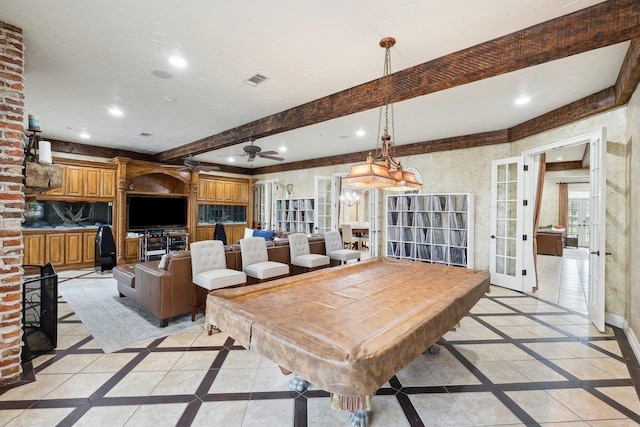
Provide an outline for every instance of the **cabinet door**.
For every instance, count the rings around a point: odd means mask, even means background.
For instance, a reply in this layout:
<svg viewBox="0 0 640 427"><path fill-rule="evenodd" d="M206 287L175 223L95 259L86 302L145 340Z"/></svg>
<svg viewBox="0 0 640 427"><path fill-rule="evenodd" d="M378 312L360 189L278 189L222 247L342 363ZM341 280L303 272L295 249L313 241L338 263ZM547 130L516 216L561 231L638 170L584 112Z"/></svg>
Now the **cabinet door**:
<svg viewBox="0 0 640 427"><path fill-rule="evenodd" d="M244 238L244 231L245 225L240 226L232 225L234 226L225 225L225 232L227 236L227 244L237 244L240 239Z"/></svg>
<svg viewBox="0 0 640 427"><path fill-rule="evenodd" d="M247 183L235 183L234 187L233 198L232 202L241 203L248 203L249 196L248 195L249 192Z"/></svg>
<svg viewBox="0 0 640 427"><path fill-rule="evenodd" d="M92 231L90 232L83 232L83 263L95 263L95 239L97 231Z"/></svg>
<svg viewBox="0 0 640 427"><path fill-rule="evenodd" d="M83 168L79 167L71 166L67 166L66 178L64 182L65 192L65 196L83 196Z"/></svg>
<svg viewBox="0 0 640 427"><path fill-rule="evenodd" d="M203 179L199 179L198 186L197 200L207 200L208 182L210 181Z"/></svg>
<svg viewBox="0 0 640 427"><path fill-rule="evenodd" d="M225 192L225 182L223 181L215 181L215 195L213 199L211 200L218 202L224 202L226 197Z"/></svg>
<svg viewBox="0 0 640 427"><path fill-rule="evenodd" d="M224 201L227 202L233 202L234 200L234 195L236 191L236 183L232 182L224 182L224 186L225 190Z"/></svg>
<svg viewBox="0 0 640 427"><path fill-rule="evenodd" d="M115 180L116 174L114 170L101 170L101 181L100 196L107 198L116 198L116 183L115 185L116 179Z"/></svg>
<svg viewBox="0 0 640 427"><path fill-rule="evenodd" d="M206 200L209 201L216 201L217 181L214 181L211 180L207 181L207 187Z"/></svg>
<svg viewBox="0 0 640 427"><path fill-rule="evenodd" d="M52 196L61 196L65 195L65 191L66 173L67 167L63 165L60 165L62 173L62 186L51 190L45 193L43 193L43 195Z"/></svg>
<svg viewBox="0 0 640 427"><path fill-rule="evenodd" d="M28 264L45 265L45 234L23 234L24 244L24 249L23 264Z"/></svg>
<svg viewBox="0 0 640 427"><path fill-rule="evenodd" d="M100 169L92 168L86 168L84 171L84 195L88 197L99 197L101 192L101 173Z"/></svg>
<svg viewBox="0 0 640 427"><path fill-rule="evenodd" d="M65 261L65 234L61 233L57 234L47 234L45 239L46 243L46 254L45 261L53 263L55 267L60 267L64 265Z"/></svg>
<svg viewBox="0 0 640 427"><path fill-rule="evenodd" d="M77 233L67 233L65 236L65 265L74 265L81 264L83 260L83 233Z"/></svg>
<svg viewBox="0 0 640 427"><path fill-rule="evenodd" d="M213 239L213 234L214 228L212 227L198 227L196 230L196 241L211 240Z"/></svg>
<svg viewBox="0 0 640 427"><path fill-rule="evenodd" d="M125 252L124 257L127 262L134 262L138 260L139 254L139 238L125 238Z"/></svg>

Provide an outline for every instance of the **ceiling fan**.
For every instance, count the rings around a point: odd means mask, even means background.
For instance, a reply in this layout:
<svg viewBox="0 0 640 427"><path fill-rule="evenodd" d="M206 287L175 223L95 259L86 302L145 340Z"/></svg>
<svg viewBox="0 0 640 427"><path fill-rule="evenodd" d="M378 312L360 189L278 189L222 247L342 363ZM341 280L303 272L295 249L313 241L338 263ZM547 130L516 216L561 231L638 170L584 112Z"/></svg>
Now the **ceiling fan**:
<svg viewBox="0 0 640 427"><path fill-rule="evenodd" d="M211 166L201 165L201 162L195 159L191 153L188 157L184 158L184 167L179 170L200 171L217 171L221 169L217 166Z"/></svg>
<svg viewBox="0 0 640 427"><path fill-rule="evenodd" d="M279 153L276 151L261 151L261 147L254 145L255 138L250 138L251 145L247 145L243 147L244 155L248 156L247 162L253 162L257 156L263 158L273 160L282 161L285 159L280 157L274 157Z"/></svg>

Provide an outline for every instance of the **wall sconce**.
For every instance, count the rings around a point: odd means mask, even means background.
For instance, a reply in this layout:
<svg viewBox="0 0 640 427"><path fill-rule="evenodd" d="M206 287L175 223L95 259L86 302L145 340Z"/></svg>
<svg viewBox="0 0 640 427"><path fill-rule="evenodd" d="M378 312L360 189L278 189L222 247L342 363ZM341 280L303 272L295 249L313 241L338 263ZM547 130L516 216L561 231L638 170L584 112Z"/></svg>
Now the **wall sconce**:
<svg viewBox="0 0 640 427"><path fill-rule="evenodd" d="M360 198L359 194L354 191L346 191L342 194L341 194L339 198L341 202L347 206L351 207L352 206L359 202Z"/></svg>

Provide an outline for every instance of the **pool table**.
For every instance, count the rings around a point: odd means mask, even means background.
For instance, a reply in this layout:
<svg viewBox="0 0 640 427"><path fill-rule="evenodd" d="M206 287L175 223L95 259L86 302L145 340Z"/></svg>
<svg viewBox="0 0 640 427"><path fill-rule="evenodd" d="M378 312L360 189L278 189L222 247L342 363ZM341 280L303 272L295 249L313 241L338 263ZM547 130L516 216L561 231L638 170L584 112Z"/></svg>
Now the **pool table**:
<svg viewBox="0 0 640 427"><path fill-rule="evenodd" d="M215 290L207 297L207 321L236 340L240 345L267 358L316 386L331 393L332 408L361 412L371 410L371 395L395 374L457 324L489 289L489 272L385 258L377 258L360 262L302 274L244 288Z"/></svg>

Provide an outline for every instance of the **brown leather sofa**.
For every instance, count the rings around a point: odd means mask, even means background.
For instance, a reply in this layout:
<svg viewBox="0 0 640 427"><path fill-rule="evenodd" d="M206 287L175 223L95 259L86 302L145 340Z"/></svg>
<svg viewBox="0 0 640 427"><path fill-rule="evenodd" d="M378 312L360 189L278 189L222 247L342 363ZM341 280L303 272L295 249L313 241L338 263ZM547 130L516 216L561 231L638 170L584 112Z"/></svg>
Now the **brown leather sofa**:
<svg viewBox="0 0 640 427"><path fill-rule="evenodd" d="M117 287L121 297L128 297L158 318L160 327L166 327L170 318L192 312L192 296L193 288L191 266L191 256L189 250L167 254L164 268L159 267L160 262L156 260L142 263L120 265L113 268L113 276L117 281ZM294 270L291 265L288 241L286 239L267 243L269 260L286 263L290 265L291 274L297 274L303 271L298 269ZM242 261L240 245L226 245L225 250L227 268L242 270ZM325 254L324 240L322 236L310 237L310 253ZM206 290L199 287L198 304L204 303L206 296Z"/></svg>

